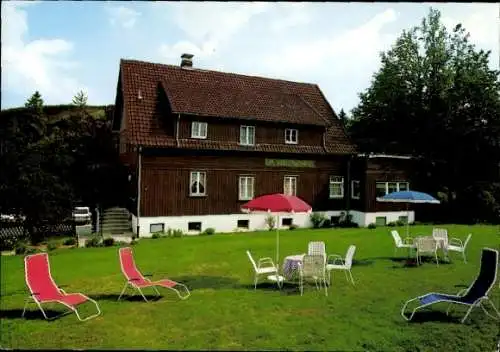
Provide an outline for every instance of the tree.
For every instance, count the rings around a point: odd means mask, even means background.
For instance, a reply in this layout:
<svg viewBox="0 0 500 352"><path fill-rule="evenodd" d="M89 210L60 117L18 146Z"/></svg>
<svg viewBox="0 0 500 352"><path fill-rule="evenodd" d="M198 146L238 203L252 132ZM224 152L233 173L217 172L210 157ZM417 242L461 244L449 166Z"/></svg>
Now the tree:
<svg viewBox="0 0 500 352"><path fill-rule="evenodd" d="M85 107L87 104L87 99L88 101L87 94L83 91L81 90L73 97L72 101L73 105L75 105L79 107Z"/></svg>
<svg viewBox="0 0 500 352"><path fill-rule="evenodd" d="M43 106L44 103L40 93L38 91L34 91L36 92L26 101L25 106L26 108L30 109L39 113L41 113Z"/></svg>
<svg viewBox="0 0 500 352"><path fill-rule="evenodd" d="M348 129L350 124L350 120L344 110L345 109L341 109L338 115L338 117L341 121L345 128L346 127Z"/></svg>
<svg viewBox="0 0 500 352"><path fill-rule="evenodd" d="M420 25L402 33L390 50L381 54L381 68L373 77L370 87L360 95L360 103L352 112L352 122L349 128L350 135L358 142L361 150L415 155L425 160L419 183L429 191L447 190L448 199L460 201L460 195L465 188L475 182L487 180L492 181L498 180L498 164L500 160L500 146L497 139L500 134L500 91L499 72L489 69L488 64L490 52L478 50L469 41L469 35L460 23L450 32L441 24L439 11L431 9L427 17L423 19Z"/></svg>

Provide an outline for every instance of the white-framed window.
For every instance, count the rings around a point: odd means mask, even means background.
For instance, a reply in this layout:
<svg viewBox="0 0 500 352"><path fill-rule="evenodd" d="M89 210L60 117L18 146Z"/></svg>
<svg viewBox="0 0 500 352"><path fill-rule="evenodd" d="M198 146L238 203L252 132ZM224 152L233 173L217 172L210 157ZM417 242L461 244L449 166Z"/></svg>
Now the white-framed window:
<svg viewBox="0 0 500 352"><path fill-rule="evenodd" d="M298 142L298 130L296 129L285 129L285 143L288 144L297 144Z"/></svg>
<svg viewBox="0 0 500 352"><path fill-rule="evenodd" d="M164 223L152 223L154 224L150 224L150 233L153 233L164 232Z"/></svg>
<svg viewBox="0 0 500 352"><path fill-rule="evenodd" d="M240 126L240 144L243 145L254 145L255 143L255 127L253 126Z"/></svg>
<svg viewBox="0 0 500 352"><path fill-rule="evenodd" d="M401 191L408 191L409 189L409 183L407 182L398 182L398 190Z"/></svg>
<svg viewBox="0 0 500 352"><path fill-rule="evenodd" d="M255 178L252 176L240 176L239 179L239 200L249 200L253 199L254 195L254 186Z"/></svg>
<svg viewBox="0 0 500 352"><path fill-rule="evenodd" d="M297 195L297 177L295 176L285 176L284 179L284 192L282 192L286 195L290 195L295 196Z"/></svg>
<svg viewBox="0 0 500 352"><path fill-rule="evenodd" d="M407 182L401 182L397 181L399 182L376 182L376 197L382 197L386 195L387 194L400 191L405 191L409 190L409 183Z"/></svg>
<svg viewBox="0 0 500 352"><path fill-rule="evenodd" d="M343 198L344 196L344 178L341 176L330 176L329 181L329 198Z"/></svg>
<svg viewBox="0 0 500 352"><path fill-rule="evenodd" d="M207 137L207 123L205 122L193 121L191 127L191 138L204 139L208 138Z"/></svg>
<svg viewBox="0 0 500 352"><path fill-rule="evenodd" d="M360 199L360 181L358 180L352 180L351 183L351 198L354 199Z"/></svg>
<svg viewBox="0 0 500 352"><path fill-rule="evenodd" d="M193 196L205 196L206 194L206 173L204 172L198 171L194 171L190 173L190 195Z"/></svg>

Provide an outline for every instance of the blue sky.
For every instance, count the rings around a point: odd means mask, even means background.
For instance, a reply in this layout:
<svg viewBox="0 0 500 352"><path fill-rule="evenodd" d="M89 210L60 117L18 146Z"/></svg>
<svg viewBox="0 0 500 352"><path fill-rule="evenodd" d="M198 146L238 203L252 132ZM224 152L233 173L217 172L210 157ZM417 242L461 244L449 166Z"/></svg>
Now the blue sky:
<svg viewBox="0 0 500 352"><path fill-rule="evenodd" d="M178 65L183 52L194 53L194 67L314 83L318 84L335 110L351 110L358 102L358 94L369 86L372 75L380 66L378 52L388 49L403 29L419 24L431 6L440 10L446 27L451 27L460 21L471 34L471 41L481 48L492 51L490 66L499 68L499 4L369 3L317 3L199 2L107 2L37 1L28 3L15 1L2 1L2 55L1 104L3 109L22 105L35 90L39 90L47 104L69 104L76 91L83 90L88 93L89 104L114 104L120 57Z"/></svg>

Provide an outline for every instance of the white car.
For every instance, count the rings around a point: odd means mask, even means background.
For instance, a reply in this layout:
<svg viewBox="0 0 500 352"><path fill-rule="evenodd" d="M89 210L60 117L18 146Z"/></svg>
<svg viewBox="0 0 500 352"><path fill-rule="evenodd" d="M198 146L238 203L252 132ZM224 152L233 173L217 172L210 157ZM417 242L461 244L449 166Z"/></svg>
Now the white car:
<svg viewBox="0 0 500 352"><path fill-rule="evenodd" d="M15 216L11 214L0 214L0 220L7 221L15 221Z"/></svg>
<svg viewBox="0 0 500 352"><path fill-rule="evenodd" d="M89 207L75 207L73 211L73 218L75 222L80 223L86 223L91 221L91 213Z"/></svg>

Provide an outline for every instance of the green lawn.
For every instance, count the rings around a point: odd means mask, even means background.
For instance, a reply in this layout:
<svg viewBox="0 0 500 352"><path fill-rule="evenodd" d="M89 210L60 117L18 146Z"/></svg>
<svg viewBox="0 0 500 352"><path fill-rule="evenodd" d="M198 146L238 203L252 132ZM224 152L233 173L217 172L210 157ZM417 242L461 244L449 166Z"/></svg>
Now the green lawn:
<svg viewBox="0 0 500 352"><path fill-rule="evenodd" d="M253 272L244 250L250 249L255 257L274 256L275 232L245 233L141 240L134 248L137 265L143 273L153 273L153 279L169 278L186 283L191 290L191 297L183 302L166 289L161 299L147 303L137 299L116 300L124 282L117 255L118 247L79 249L59 249L50 253L51 269L54 280L68 292L82 292L97 300L103 313L95 319L82 323L72 314L50 322L44 321L34 305L25 319L20 317L27 291L24 279L22 256L1 256L1 272L0 347L30 349L75 349L132 349L319 350L372 351L493 351L499 338L498 324L479 309L474 311L464 326L458 322L465 309L458 307L450 319L444 315L445 306L434 305L436 313L419 315L416 322L408 323L399 314L404 300L432 291L455 293L473 280L479 267L481 247L498 248L500 243L498 227L446 225L452 236L464 239L469 232L474 233L468 248L468 263L464 264L459 255L452 256L452 263L438 266L426 261L422 267L404 267L406 251L402 250L394 257L394 245L388 227L373 229L338 229L281 231L280 252L282 256L307 252L307 242L314 240L325 240L328 254L337 253L344 255L349 244L356 244L355 264L352 270L356 285L348 284L343 273L336 273L328 297L310 285L301 297L296 286L287 285L281 292L270 284L263 284L253 289ZM432 226L413 226L411 234L429 234ZM500 292L497 284L491 296L498 306ZM93 308L90 304L83 312L91 313ZM60 305L49 308L60 310Z"/></svg>

